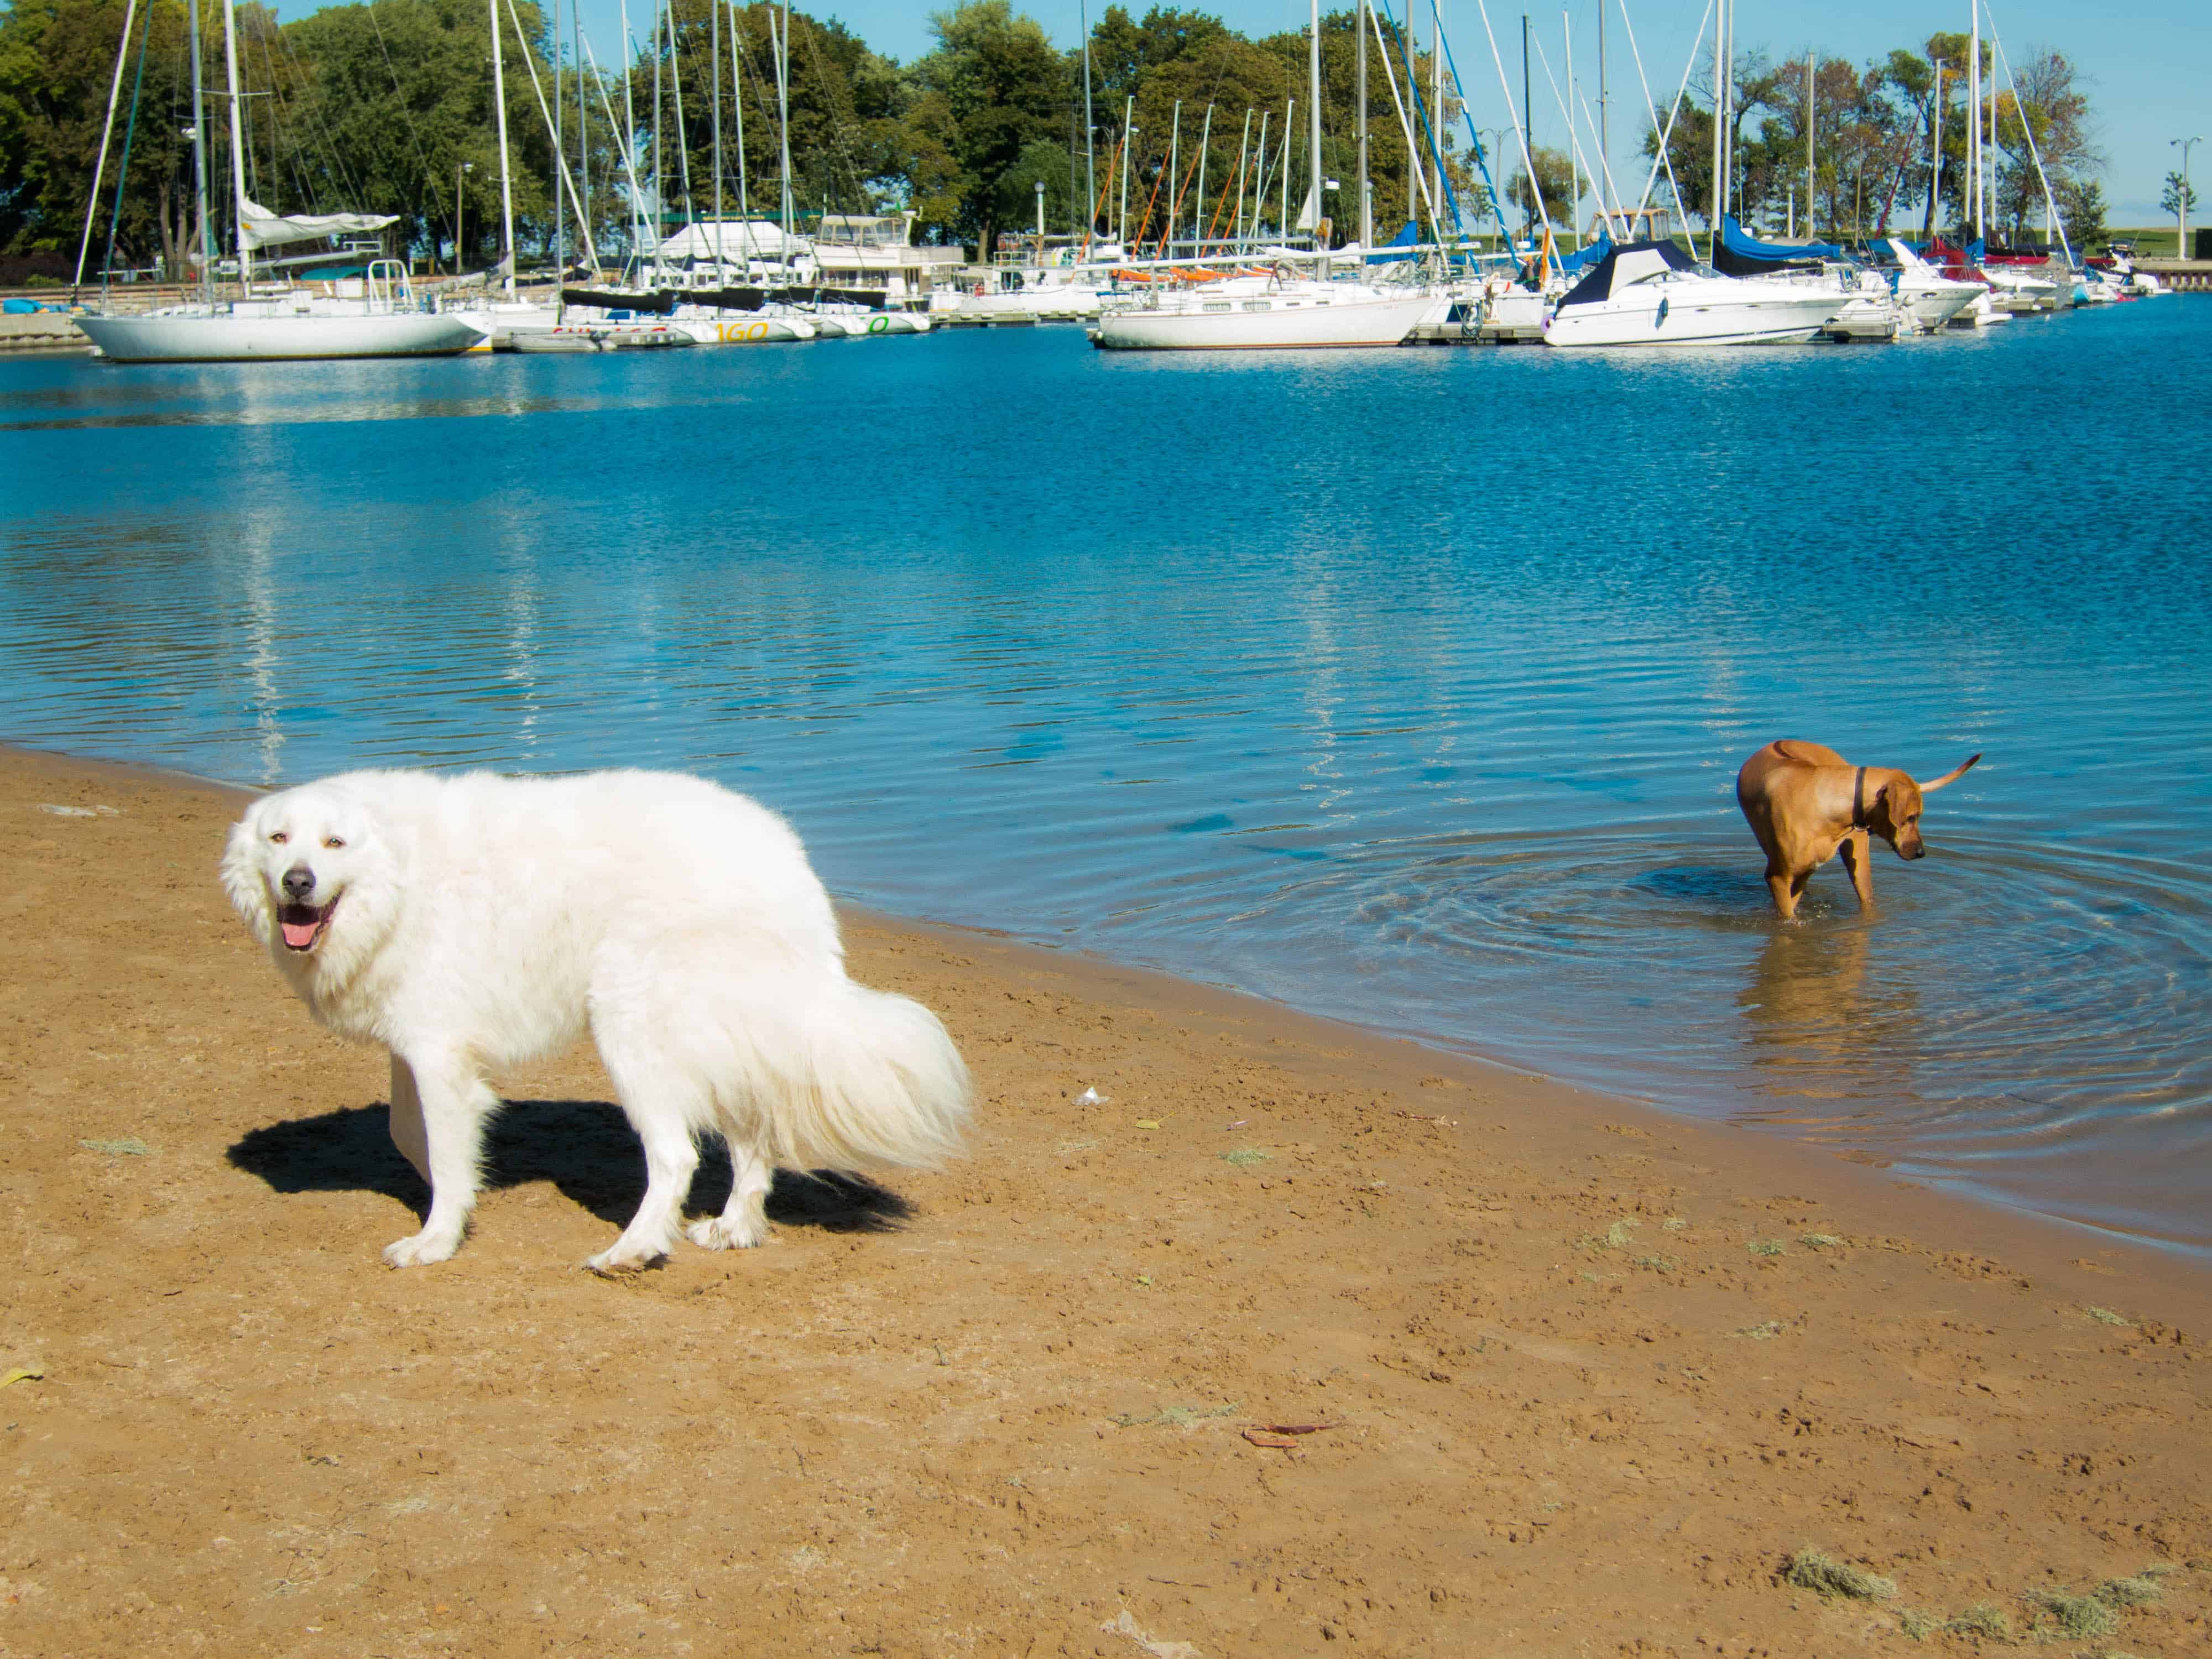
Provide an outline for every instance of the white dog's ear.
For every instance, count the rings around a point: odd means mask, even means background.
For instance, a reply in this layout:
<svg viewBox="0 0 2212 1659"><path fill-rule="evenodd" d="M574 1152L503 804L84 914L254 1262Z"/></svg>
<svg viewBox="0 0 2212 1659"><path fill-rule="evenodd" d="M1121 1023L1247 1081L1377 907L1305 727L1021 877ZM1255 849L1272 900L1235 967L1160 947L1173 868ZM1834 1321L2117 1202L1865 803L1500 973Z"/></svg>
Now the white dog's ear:
<svg viewBox="0 0 2212 1659"><path fill-rule="evenodd" d="M276 923L267 889L258 867L260 838L252 811L231 828L219 869L222 883L229 899L251 934L264 947L271 944Z"/></svg>

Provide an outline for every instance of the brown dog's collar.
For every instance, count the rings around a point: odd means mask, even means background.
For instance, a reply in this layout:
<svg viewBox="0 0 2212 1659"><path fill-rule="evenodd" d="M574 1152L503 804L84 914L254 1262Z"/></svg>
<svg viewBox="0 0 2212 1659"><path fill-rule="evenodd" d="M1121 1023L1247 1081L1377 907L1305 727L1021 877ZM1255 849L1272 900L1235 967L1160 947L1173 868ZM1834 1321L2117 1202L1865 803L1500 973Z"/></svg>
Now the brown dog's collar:
<svg viewBox="0 0 2212 1659"><path fill-rule="evenodd" d="M1867 829L1870 827L1866 820L1864 793L1864 781L1868 768L1862 766L1857 769L1855 781L1851 825L1855 829Z"/></svg>

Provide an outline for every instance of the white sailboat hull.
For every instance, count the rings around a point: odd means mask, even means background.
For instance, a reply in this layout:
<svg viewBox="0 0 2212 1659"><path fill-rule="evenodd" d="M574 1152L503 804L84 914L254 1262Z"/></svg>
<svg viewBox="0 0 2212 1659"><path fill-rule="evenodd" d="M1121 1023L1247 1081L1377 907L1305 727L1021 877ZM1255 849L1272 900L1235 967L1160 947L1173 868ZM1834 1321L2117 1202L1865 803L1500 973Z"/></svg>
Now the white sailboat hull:
<svg viewBox="0 0 2212 1659"><path fill-rule="evenodd" d="M1638 286L1595 304L1560 307L1545 325L1545 344L1564 348L1784 343L1811 341L1843 308L1851 296L1839 290L1814 289L1749 296L1726 295L1692 296L1680 292L1680 284Z"/></svg>
<svg viewBox="0 0 2212 1659"><path fill-rule="evenodd" d="M341 315L179 308L133 315L83 316L76 321L106 358L119 362L283 361L455 355L471 349L484 337L484 331L459 315L403 312Z"/></svg>
<svg viewBox="0 0 2212 1659"><path fill-rule="evenodd" d="M1111 310L1103 314L1093 337L1095 345L1107 349L1270 349L1396 346L1401 343L1435 302L1429 294L1418 293L1405 296L1354 298L1272 295L1229 295L1174 308Z"/></svg>
<svg viewBox="0 0 2212 1659"><path fill-rule="evenodd" d="M698 344L751 344L802 342L815 339L818 331L811 321L796 317L769 316L757 313L726 313L686 316L680 311L666 319L670 327L684 331Z"/></svg>

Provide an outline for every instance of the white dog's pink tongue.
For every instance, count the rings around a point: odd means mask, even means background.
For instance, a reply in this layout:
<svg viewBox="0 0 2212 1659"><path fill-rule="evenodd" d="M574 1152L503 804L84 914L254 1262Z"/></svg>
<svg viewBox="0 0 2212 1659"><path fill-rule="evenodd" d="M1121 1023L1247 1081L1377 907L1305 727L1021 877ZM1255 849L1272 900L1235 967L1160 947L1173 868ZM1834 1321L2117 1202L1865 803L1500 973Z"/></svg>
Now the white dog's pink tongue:
<svg viewBox="0 0 2212 1659"><path fill-rule="evenodd" d="M302 951L313 945L321 919L318 916L303 921L283 920L280 924L283 938L288 947Z"/></svg>

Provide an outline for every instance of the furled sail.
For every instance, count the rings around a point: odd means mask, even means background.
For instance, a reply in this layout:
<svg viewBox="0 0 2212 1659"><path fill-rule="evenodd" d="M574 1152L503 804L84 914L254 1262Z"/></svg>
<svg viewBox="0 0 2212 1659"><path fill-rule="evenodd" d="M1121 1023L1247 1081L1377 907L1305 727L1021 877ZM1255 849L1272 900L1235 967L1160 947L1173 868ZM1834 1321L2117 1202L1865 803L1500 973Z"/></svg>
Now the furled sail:
<svg viewBox="0 0 2212 1659"><path fill-rule="evenodd" d="M278 216L249 200L241 201L241 238L250 250L298 242L374 231L398 222L398 215L337 214Z"/></svg>

